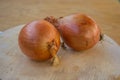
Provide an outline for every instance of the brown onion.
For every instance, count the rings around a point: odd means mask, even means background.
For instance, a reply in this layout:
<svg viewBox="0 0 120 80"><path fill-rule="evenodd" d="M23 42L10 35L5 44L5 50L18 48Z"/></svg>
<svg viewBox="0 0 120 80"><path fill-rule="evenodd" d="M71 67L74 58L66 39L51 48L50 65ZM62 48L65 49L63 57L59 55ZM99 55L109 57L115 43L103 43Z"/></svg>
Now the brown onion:
<svg viewBox="0 0 120 80"><path fill-rule="evenodd" d="M64 41L67 45L73 49L78 51L83 50L89 49L90 48L94 46L100 39L100 29L94 20L88 16L84 14L75 14L67 16L66 16L62 18L56 19L53 17L48 17L44 19L50 22L54 25L56 26L60 33Z"/></svg>
<svg viewBox="0 0 120 80"><path fill-rule="evenodd" d="M26 56L28 56L30 59L38 61L42 61L47 60L51 58L54 58L55 63L54 61L53 64L54 65L59 64L59 62L58 58L56 54L60 46L60 37L59 33L54 26L50 23L44 20L37 20L39 21L34 21L30 23L29 23L23 27L19 34L19 40L18 38L20 48Z"/></svg>

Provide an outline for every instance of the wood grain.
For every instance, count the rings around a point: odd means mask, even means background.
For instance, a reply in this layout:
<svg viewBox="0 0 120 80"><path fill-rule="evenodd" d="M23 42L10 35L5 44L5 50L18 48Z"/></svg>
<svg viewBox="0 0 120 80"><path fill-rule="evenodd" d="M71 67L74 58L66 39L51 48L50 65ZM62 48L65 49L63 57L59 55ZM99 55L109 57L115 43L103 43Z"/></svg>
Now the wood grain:
<svg viewBox="0 0 120 80"><path fill-rule="evenodd" d="M47 16L51 16L52 15L57 17L64 16L74 13L84 13L88 15L89 15L95 19L97 23L98 23L102 30L102 32L108 35L114 39L115 39L116 42L120 44L120 33L119 35L120 29L120 9L120 4L119 0L9 0L0 0L0 32L1 30L3 31L9 29L7 28L11 28L20 24L25 24L31 21L38 19L42 19Z"/></svg>
<svg viewBox="0 0 120 80"><path fill-rule="evenodd" d="M113 40L107 36L105 34L103 41L99 42L96 46L88 50L79 52L76 52L68 48L67 50L63 50L62 48L59 50L58 55L59 56L61 60L61 64L58 66L57 67L51 66L50 61L40 62L36 62L29 59L24 55L23 54L19 48L17 40L18 40L18 36L19 32L23 26L24 25L21 25L14 28L10 29L6 31L2 34L0 36L0 79L3 80L120 80L120 48L118 44Z"/></svg>

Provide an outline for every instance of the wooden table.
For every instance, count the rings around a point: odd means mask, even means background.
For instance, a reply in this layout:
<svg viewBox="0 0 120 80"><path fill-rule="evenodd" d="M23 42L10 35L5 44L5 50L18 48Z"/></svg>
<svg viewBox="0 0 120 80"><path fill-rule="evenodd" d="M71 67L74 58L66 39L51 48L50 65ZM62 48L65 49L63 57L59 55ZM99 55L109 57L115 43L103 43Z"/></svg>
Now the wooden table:
<svg viewBox="0 0 120 80"><path fill-rule="evenodd" d="M3 31L7 29L21 24L25 24L31 21L38 19L42 19L47 16L51 16L52 15L57 17L64 16L74 13L84 13L89 15L94 18L101 28L103 33L104 33L108 35L113 38L116 42L120 44L120 10L120 5L119 0L9 0L0 0L0 31Z"/></svg>

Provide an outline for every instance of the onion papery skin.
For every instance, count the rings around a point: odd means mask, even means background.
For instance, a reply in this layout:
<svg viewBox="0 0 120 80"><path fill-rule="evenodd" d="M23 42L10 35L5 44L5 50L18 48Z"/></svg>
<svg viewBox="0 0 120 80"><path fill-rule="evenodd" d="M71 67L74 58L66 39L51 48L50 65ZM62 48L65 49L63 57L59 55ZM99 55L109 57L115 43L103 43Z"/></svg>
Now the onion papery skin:
<svg viewBox="0 0 120 80"><path fill-rule="evenodd" d="M100 33L101 35L100 29L94 20L90 17L84 14L74 14L72 15L66 16L62 18L58 19L57 24L58 22L57 26L57 30L58 29L61 35L63 40L68 46L77 51L86 50L93 47L100 39Z"/></svg>
<svg viewBox="0 0 120 80"><path fill-rule="evenodd" d="M49 59L53 57L52 56L49 50L51 46L49 45L53 42L54 42L53 46L56 46L56 51L54 51L55 53L56 54L60 46L60 35L59 33L54 26L50 23L44 20L38 20L31 22L25 25L21 30L19 34L18 40L20 48L24 54L30 58L30 59L38 61L44 61Z"/></svg>

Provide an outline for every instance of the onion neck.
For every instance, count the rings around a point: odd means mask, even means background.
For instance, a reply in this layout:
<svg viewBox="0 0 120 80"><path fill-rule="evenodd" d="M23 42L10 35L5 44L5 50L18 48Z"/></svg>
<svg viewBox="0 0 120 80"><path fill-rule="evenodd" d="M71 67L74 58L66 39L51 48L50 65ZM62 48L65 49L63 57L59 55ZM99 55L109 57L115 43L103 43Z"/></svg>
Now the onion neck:
<svg viewBox="0 0 120 80"><path fill-rule="evenodd" d="M58 29L59 24L58 20L64 17L57 18L59 19L52 17L54 16L49 16L51 17L47 17L43 19L51 23L52 24Z"/></svg>
<svg viewBox="0 0 120 80"><path fill-rule="evenodd" d="M48 44L48 49L52 57L51 61L52 59L52 65L55 66L59 65L60 63L59 57L56 55L58 49L57 45L56 45L54 40Z"/></svg>

